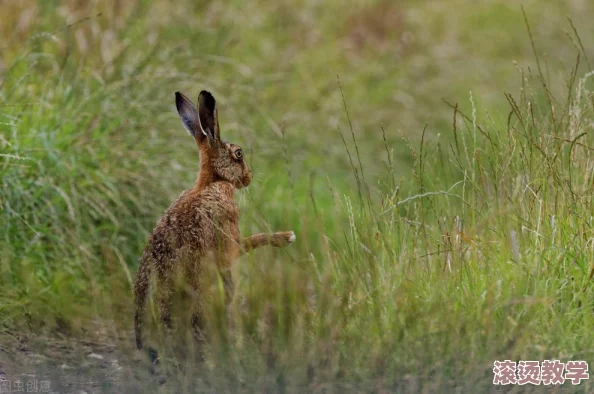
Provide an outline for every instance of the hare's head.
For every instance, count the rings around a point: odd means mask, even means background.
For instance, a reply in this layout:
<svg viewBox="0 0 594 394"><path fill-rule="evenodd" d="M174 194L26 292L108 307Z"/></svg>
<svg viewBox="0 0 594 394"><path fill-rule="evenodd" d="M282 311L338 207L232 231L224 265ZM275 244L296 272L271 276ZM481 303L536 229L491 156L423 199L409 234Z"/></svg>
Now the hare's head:
<svg viewBox="0 0 594 394"><path fill-rule="evenodd" d="M202 165L201 171L209 171L212 175L212 181L223 180L230 182L238 189L249 185L252 178L252 172L244 157L241 147L221 140L218 119L218 112L215 98L208 91L202 91L198 98L198 103L196 107L186 96L176 91L176 107L185 128L196 140L200 150Z"/></svg>

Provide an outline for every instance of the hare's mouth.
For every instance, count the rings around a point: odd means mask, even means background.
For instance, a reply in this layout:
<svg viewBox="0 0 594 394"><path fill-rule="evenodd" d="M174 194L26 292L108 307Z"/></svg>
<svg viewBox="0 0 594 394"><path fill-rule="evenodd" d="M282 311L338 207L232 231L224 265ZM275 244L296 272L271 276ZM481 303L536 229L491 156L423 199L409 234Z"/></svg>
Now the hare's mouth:
<svg viewBox="0 0 594 394"><path fill-rule="evenodd" d="M241 179L234 182L234 185L236 189L241 189L248 186L251 180Z"/></svg>
<svg viewBox="0 0 594 394"><path fill-rule="evenodd" d="M245 175L241 181L243 187L247 187L251 183L251 179L252 179L251 175Z"/></svg>

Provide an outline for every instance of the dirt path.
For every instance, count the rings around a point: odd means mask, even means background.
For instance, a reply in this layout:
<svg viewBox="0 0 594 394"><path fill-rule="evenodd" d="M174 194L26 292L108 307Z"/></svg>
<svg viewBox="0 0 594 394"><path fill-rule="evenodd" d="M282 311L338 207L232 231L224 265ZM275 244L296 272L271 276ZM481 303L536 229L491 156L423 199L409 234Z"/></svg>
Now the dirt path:
<svg viewBox="0 0 594 394"><path fill-rule="evenodd" d="M96 338L85 340L60 336L55 337L18 335L4 330L0 335L0 380L5 380L0 387L0 392L38 392L90 394L95 393L140 393L160 391L159 378L149 372L150 364L129 342L129 338Z"/></svg>

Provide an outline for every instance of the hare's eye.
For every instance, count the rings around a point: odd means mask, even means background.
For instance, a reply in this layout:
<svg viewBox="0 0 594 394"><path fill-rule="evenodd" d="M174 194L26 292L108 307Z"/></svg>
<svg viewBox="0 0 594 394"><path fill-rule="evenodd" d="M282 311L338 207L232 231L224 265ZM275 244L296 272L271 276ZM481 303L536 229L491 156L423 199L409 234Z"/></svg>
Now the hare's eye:
<svg viewBox="0 0 594 394"><path fill-rule="evenodd" d="M234 152L235 154L236 159L242 159L243 155L242 156L242 151L243 150L239 149Z"/></svg>

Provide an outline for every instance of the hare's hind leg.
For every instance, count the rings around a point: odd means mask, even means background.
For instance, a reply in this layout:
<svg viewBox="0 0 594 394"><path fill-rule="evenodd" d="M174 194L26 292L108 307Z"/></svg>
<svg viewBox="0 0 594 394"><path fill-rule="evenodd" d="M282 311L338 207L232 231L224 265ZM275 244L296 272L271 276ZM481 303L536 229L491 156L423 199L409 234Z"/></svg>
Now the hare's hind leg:
<svg viewBox="0 0 594 394"><path fill-rule="evenodd" d="M201 362L205 359L206 330L205 313L205 301L204 286L205 264L198 264L190 269L187 276L191 289L191 304L190 309L191 313L190 324L191 322L192 335L195 341L197 354Z"/></svg>
<svg viewBox="0 0 594 394"><path fill-rule="evenodd" d="M162 340L172 331L173 327L171 311L172 300L171 299L172 294L171 281L162 276L158 276L155 297L156 295L158 317L164 329ZM159 351L153 347L148 347L147 351L152 364L159 364L160 362ZM156 331L159 332L160 328ZM166 344L166 341L162 342ZM150 373L154 373L154 370Z"/></svg>
<svg viewBox="0 0 594 394"><path fill-rule="evenodd" d="M203 362L206 358L206 343L207 343L205 318L204 307L201 301L193 302L192 309L192 314L191 318L192 332L196 345L196 351L194 354L199 362Z"/></svg>
<svg viewBox="0 0 594 394"><path fill-rule="evenodd" d="M231 270L221 270L220 275L222 282L224 291L225 301L225 305L228 306L232 302L234 295L234 284Z"/></svg>
<svg viewBox="0 0 594 394"><path fill-rule="evenodd" d="M204 319L204 315L203 311L201 307L194 305L193 312L191 317L191 321L193 332L194 337L199 344L202 345L206 342L205 329Z"/></svg>
<svg viewBox="0 0 594 394"><path fill-rule="evenodd" d="M173 282L171 278L165 277L167 278L160 278L159 283L158 300L159 316L162 323L165 329L169 332L173 330L172 313L172 300L173 292L172 285L173 287Z"/></svg>

